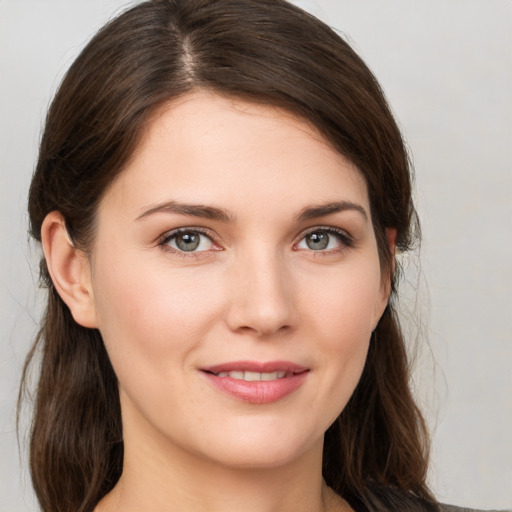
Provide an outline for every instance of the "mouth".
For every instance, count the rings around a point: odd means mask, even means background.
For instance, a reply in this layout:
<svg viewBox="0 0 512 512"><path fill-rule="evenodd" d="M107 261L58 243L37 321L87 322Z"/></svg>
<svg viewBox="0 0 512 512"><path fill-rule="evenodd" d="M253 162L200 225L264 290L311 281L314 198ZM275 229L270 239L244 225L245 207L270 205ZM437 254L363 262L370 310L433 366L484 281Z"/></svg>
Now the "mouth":
<svg viewBox="0 0 512 512"><path fill-rule="evenodd" d="M291 377L295 373L287 372L283 370L272 372L263 372L243 371L235 370L235 371L212 373L218 377L228 377L237 380L242 380L248 382L265 381L269 381Z"/></svg>
<svg viewBox="0 0 512 512"><path fill-rule="evenodd" d="M264 404L277 401L299 389L305 381L310 370L303 366L294 363L281 361L266 362L238 361L200 369L215 388L239 400L255 404Z"/></svg>

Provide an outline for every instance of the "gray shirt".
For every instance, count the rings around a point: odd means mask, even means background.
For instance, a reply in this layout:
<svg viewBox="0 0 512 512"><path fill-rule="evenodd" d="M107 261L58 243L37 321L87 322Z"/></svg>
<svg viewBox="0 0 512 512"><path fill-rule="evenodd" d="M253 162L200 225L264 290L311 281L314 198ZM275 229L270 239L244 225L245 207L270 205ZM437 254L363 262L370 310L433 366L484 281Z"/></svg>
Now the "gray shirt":
<svg viewBox="0 0 512 512"><path fill-rule="evenodd" d="M441 505L441 508L443 512L512 512L512 509L502 510L503 511L494 510L490 510L486 511L467 508L454 506L452 505Z"/></svg>

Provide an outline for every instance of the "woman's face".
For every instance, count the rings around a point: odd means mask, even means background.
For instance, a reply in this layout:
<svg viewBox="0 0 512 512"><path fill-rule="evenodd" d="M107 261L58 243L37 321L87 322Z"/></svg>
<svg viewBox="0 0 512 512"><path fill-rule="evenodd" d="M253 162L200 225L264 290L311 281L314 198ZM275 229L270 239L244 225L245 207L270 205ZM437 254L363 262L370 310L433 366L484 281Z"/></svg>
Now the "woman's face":
<svg viewBox="0 0 512 512"><path fill-rule="evenodd" d="M371 335L388 300L387 279L382 279L365 181L355 167L327 144L307 123L273 107L256 105L206 93L194 93L171 103L152 120L135 155L102 199L98 212L97 232L90 261L95 318L119 380L126 448L139 441L161 453L178 454L238 467L264 467L282 465L321 447L324 432L348 402L362 372Z"/></svg>

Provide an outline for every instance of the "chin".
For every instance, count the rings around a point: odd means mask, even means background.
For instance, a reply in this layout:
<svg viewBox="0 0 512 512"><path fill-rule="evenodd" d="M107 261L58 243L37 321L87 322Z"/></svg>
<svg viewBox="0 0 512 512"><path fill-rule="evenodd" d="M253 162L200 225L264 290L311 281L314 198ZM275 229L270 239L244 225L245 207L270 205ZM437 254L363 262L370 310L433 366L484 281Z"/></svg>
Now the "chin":
<svg viewBox="0 0 512 512"><path fill-rule="evenodd" d="M252 470L270 469L284 467L294 462L301 457L302 453L295 450L278 448L279 449L268 448L268 446L260 447L245 447L240 450L229 451L220 455L211 460L222 466L228 468Z"/></svg>
<svg viewBox="0 0 512 512"><path fill-rule="evenodd" d="M318 438L312 439L303 435L293 435L283 427L278 431L268 432L263 429L258 432L250 431L229 434L217 440L210 440L208 450L203 452L210 460L225 467L244 469L271 469L285 466L298 460L317 448L320 454L322 454L323 432Z"/></svg>

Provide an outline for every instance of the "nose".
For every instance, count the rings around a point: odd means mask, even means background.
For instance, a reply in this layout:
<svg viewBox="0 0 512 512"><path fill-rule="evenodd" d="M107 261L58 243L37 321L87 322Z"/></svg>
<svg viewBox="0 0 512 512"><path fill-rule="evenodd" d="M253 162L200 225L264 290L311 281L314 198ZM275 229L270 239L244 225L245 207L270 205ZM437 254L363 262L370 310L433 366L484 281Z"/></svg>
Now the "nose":
<svg viewBox="0 0 512 512"><path fill-rule="evenodd" d="M284 260L272 250L262 251L257 254L253 253L240 258L231 270L230 277L230 301L226 315L226 320L229 328L233 331L240 333L252 334L262 338L267 337L290 330L296 326L298 316L296 309L296 297L293 280Z"/></svg>

